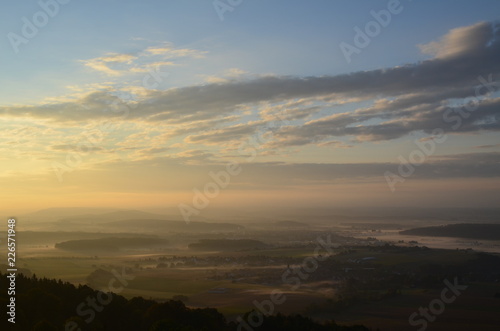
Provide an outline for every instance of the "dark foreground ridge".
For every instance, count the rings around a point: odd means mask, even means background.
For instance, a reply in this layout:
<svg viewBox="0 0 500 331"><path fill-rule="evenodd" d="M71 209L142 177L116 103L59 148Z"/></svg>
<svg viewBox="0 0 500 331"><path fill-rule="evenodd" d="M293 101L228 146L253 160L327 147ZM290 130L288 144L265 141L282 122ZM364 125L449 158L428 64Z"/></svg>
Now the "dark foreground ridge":
<svg viewBox="0 0 500 331"><path fill-rule="evenodd" d="M1 322L1 330L39 331L82 330L157 331L226 331L246 330L234 322L228 322L223 315L213 308L192 309L187 307L180 301L172 300L160 303L155 301L137 297L128 300L122 296L114 294L105 294L84 285L75 286L69 283L45 278L39 280L34 274L31 278L19 273L16 280L16 324L9 323L4 315ZM318 324L309 318L298 315L286 315L265 316L261 325L251 329L265 331L370 331L365 326L339 326L334 321L323 324ZM9 298L6 291L0 291L0 303L1 307L7 307ZM8 279L5 274L0 274L0 288L8 288Z"/></svg>

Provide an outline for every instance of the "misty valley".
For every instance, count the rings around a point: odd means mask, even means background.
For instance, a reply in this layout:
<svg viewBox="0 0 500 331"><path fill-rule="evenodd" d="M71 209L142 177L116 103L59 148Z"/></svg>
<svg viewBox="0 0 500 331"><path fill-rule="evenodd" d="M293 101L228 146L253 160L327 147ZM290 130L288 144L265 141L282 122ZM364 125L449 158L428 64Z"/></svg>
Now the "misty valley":
<svg viewBox="0 0 500 331"><path fill-rule="evenodd" d="M480 222L457 223L456 218L439 220L439 217L409 221L407 216L396 217L388 215L384 220L364 215L353 218L340 215L277 217L275 221L260 217L219 222L201 220L187 224L181 220L169 220L167 215L128 210L83 214L79 211L74 215L52 220L41 211L24 217L34 221L18 224L18 271L28 278L61 280L78 287L87 286L98 293L112 293L129 300L140 297L155 304L169 304L173 300L190 309L215 308L227 321L229 327L251 330L260 317L298 315L320 325L334 321L340 325L362 325L373 330L406 330L409 324L424 326L432 319L434 327L449 326L449 321L420 313L414 308L428 305L448 283L467 287L447 310L447 317L459 321L453 328L457 330L469 330L480 315L485 327L492 327L500 322L496 308L500 307L500 225L492 222L493 214ZM69 310L79 327L97 327L99 320L86 305L77 305Z"/></svg>

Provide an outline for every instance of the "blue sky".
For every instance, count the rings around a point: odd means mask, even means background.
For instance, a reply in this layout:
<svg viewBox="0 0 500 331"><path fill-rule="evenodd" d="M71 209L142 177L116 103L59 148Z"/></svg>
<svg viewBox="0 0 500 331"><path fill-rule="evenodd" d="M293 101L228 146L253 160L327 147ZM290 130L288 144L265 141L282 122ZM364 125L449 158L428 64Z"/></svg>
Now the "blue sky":
<svg viewBox="0 0 500 331"><path fill-rule="evenodd" d="M220 21L211 1L73 1L61 6L59 14L50 20L28 44L20 46L20 53L14 54L7 37L1 39L2 59L1 69L2 97L2 105L28 101L35 102L50 94L54 96L65 93L65 86L101 79L82 69L77 61L100 56L105 52L132 53L150 43L169 42L179 47L194 48L210 52L209 66L185 68L182 80L186 84L196 82L195 74L214 74L227 68L239 68L254 73L274 73L282 75L323 75L387 67L414 62L425 58L415 46L420 43L425 43L455 27L498 19L500 6L499 1L401 1L402 13L393 16L389 27L385 28L362 53L347 65L338 46L341 41L352 42L354 25L362 27L371 20L370 11L387 8L388 1L244 1L232 11L224 13L224 21ZM5 3L0 25L1 31L20 33L23 24L21 17L30 17L41 9L36 1ZM144 38L144 43L132 38ZM27 97L25 90L31 91Z"/></svg>
<svg viewBox="0 0 500 331"><path fill-rule="evenodd" d="M475 180L474 188L485 197L484 204L494 203L482 181L499 180L493 168L498 156L498 117L495 113L498 91L483 96L480 110L454 130L444 119L447 106L462 104L480 84L477 77L499 77L492 55L496 49L500 2L496 1L318 1L283 1L243 0L220 18L213 1L139 1L135 0L73 1L58 5L58 12L25 43L12 47L12 34L23 37L24 18L31 22L42 9L40 3L54 4L56 0L6 2L0 18L0 60L0 105L4 130L2 151L12 154L0 170L4 183L20 183L19 194L34 181L55 207L60 196L75 196L63 204L84 203L75 197L98 190L102 201L117 205L110 197L118 191L134 202L139 191L158 205L165 195L176 201L190 199L193 187L204 186L209 170L231 159L246 165L247 174L234 179L232 189L242 202L252 194L296 190L306 195L300 201L332 203L319 196L329 195L339 197L341 192L356 192L364 182L367 199L375 195L385 197L382 203L390 205L397 199L408 204L423 198L442 180L455 195L460 184ZM444 128L450 137L438 146L411 179L405 177L398 198L388 189L386 171L395 172L402 156L407 158L415 149L415 140L436 139L432 129ZM343 42L354 45L355 27L363 29L374 19L371 12L386 11L392 3L399 9L371 40L347 61L340 46ZM105 120L116 124L84 153L76 147L91 131L99 130ZM238 144L263 134L256 146L259 157L246 162L236 153ZM118 98L131 112L119 118L106 108ZM64 181L53 173L54 163L66 166ZM161 173L176 177L174 182L157 183ZM284 167L280 173L290 176L270 180L278 165ZM288 118L271 132L277 116ZM339 191L332 182L348 185ZM184 166L191 170L173 175ZM155 71L162 81L151 79ZM136 176L140 181L120 179ZM99 177L107 172L109 181ZM459 199L468 201L464 191Z"/></svg>

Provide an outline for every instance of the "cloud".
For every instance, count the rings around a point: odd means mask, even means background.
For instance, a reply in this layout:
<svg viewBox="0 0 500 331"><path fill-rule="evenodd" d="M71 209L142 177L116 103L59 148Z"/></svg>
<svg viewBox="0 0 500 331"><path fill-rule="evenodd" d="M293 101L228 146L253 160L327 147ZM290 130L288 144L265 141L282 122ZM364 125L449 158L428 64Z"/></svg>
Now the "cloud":
<svg viewBox="0 0 500 331"><path fill-rule="evenodd" d="M242 164L243 172L231 178L231 189L246 188L263 188L271 186L282 187L297 187L311 185L325 186L343 182L350 182L379 183L387 191L386 180L382 175L388 170L397 173L398 163L298 163L276 162L255 162ZM213 154L200 150L188 150L169 156L160 156L153 158L146 158L124 163L116 161L109 161L98 164L94 170L104 176L109 172L111 177L119 176L123 172L129 169L140 169L143 177L149 174L155 174L160 177L165 176L179 176L184 178L187 183L182 184L184 189L190 190L201 185L212 179L207 175L211 172L218 172L226 168L227 162L213 160ZM471 153L434 157L430 157L426 163L419 166L417 170L408 180L423 180L463 178L495 178L500 177L500 153ZM175 172L164 170L176 168ZM194 177L196 181L189 181Z"/></svg>
<svg viewBox="0 0 500 331"><path fill-rule="evenodd" d="M150 147L152 148L142 149L138 150L135 154L136 158L133 159L135 159L139 158L140 159L149 159L154 158L159 154L161 154L169 150L171 148L163 147Z"/></svg>
<svg viewBox="0 0 500 331"><path fill-rule="evenodd" d="M177 48L173 47L171 43L167 43L161 46L155 46L149 47L143 52L150 55L162 56L164 59L177 58L189 57L196 58L203 58L207 52L205 51L201 51L193 49L185 48Z"/></svg>
<svg viewBox="0 0 500 331"><path fill-rule="evenodd" d="M50 149L55 151L72 152L74 152L72 151L78 152L82 151L86 153L100 151L105 150L101 147L97 146L90 146L86 145L82 147L75 145L61 144L59 145L54 145L50 146Z"/></svg>
<svg viewBox="0 0 500 331"><path fill-rule="evenodd" d="M193 49L184 48L180 49L168 44L170 46L152 46L147 48L143 51L138 52L134 55L130 54L108 53L105 56L79 61L86 66L101 73L114 77L126 75L132 73L147 73L153 68L164 66L176 66L180 64L166 59L174 59L178 60L184 58L203 58L206 52Z"/></svg>
<svg viewBox="0 0 500 331"><path fill-rule="evenodd" d="M498 30L495 36L495 32L490 23L486 22L480 22L471 26L456 28L451 30L451 31L438 41L431 42L427 44L418 45L422 52L443 59L464 56L471 56L478 55L482 48L487 47L489 43L494 37L498 38ZM499 24L496 24L495 28L499 28Z"/></svg>
<svg viewBox="0 0 500 331"><path fill-rule="evenodd" d="M214 144L218 145L228 143L235 141L239 141L246 138L251 135L255 134L257 130L262 124L262 122L254 122L234 125L215 130L211 130L207 132L194 135L190 135L186 137L185 142L193 144L201 144L210 145Z"/></svg>
<svg viewBox="0 0 500 331"><path fill-rule="evenodd" d="M238 116L226 116L224 117L219 117L211 119L195 121L183 123L179 123L173 122L170 126L167 120L167 127L162 130L163 132L154 138L153 141L158 142L164 143L168 140L176 136L189 135L202 132L208 132L212 130L217 130L216 127L239 120L241 118Z"/></svg>
<svg viewBox="0 0 500 331"><path fill-rule="evenodd" d="M271 121L289 121L293 120L304 119L311 116L323 109L319 106L313 106L315 99L313 98L303 98L272 105L267 104L259 107L259 114L264 120Z"/></svg>
<svg viewBox="0 0 500 331"><path fill-rule="evenodd" d="M321 147L328 146L332 146L336 148L350 148L354 146L343 143L345 142L335 140L333 141L327 141L319 143L316 145Z"/></svg>
<svg viewBox="0 0 500 331"><path fill-rule="evenodd" d="M236 79L243 78L248 72L238 68L231 68L226 70L225 70L223 74L221 76L213 75L199 75L208 83L218 84L232 82L230 81L235 81Z"/></svg>
<svg viewBox="0 0 500 331"><path fill-rule="evenodd" d="M260 163L244 164L245 171L234 181L244 181L259 177L259 182L266 183L278 181L280 185L293 185L309 183L326 184L342 179L377 179L384 183L383 174L388 170L394 170L396 174L399 164L391 163L344 163L340 164L330 163L306 163L262 162ZM483 178L500 177L500 153L469 153L435 157L430 157L426 163L419 166L410 179L465 178Z"/></svg>
<svg viewBox="0 0 500 331"><path fill-rule="evenodd" d="M422 62L389 68L331 76L298 77L294 76L266 76L240 78L243 73L240 69L230 70L226 75L236 75L239 79L228 79L215 83L162 90L143 90L131 104L106 91L97 91L77 100L34 106L0 107L0 116L23 117L51 120L55 122L73 122L97 120L128 121L172 126L167 133L168 138L185 135L184 143L226 146L229 141L239 140L269 126L270 121L282 121L273 131L272 140L265 146L275 148L315 144L322 146L343 146L329 142L345 137L354 142L392 140L418 131L430 133L438 127L457 134L484 131L500 131L499 115L500 99L494 96L500 85L500 40L498 24L482 22L470 26L454 29L437 41L421 46L424 51L433 53L435 57ZM191 56L200 52L163 46L147 48L140 56L162 57ZM109 54L92 62L108 67L112 63L126 64L137 60L131 55ZM243 121L244 115L253 116L251 121L238 123L222 122L216 126L206 125L210 120L235 116ZM464 105L478 94L475 110L464 113ZM357 109L341 112L335 108L349 103ZM482 86L485 81L490 82L488 87Z"/></svg>
<svg viewBox="0 0 500 331"><path fill-rule="evenodd" d="M490 145L484 145L476 146L474 147L480 149L495 148L499 148L500 146L500 144L488 144Z"/></svg>
<svg viewBox="0 0 500 331"><path fill-rule="evenodd" d="M109 66L116 64L130 64L138 57L128 54L109 53L105 56L81 61L84 65L91 68L95 70L111 76L118 76L124 73L119 70L113 69Z"/></svg>

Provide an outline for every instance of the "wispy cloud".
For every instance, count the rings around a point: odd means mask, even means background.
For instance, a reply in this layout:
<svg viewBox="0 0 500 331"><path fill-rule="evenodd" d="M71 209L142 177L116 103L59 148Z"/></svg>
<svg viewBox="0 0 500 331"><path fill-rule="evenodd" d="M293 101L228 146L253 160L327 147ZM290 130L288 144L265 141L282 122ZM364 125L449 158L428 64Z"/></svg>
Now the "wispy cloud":
<svg viewBox="0 0 500 331"><path fill-rule="evenodd" d="M178 137L177 143L226 147L230 144L248 137L278 118L288 122L275 129L270 141L264 147L274 149L313 144L321 147L344 148L366 141L385 141L403 137L415 132L429 132L438 127L444 127L443 115L451 105L465 102L479 86L478 77L482 75L493 82L500 82L500 31L498 23L481 23L454 29L439 40L419 47L426 52L432 52L434 57L420 63L341 75L312 77L278 76L269 75L250 78L241 69L230 69L220 82L162 90L141 90L135 105L135 109L124 121L162 126L166 131L156 137L157 141ZM35 106L0 107L0 116L49 120L55 122L76 122L118 118L119 114L102 111L119 98L108 91L96 91L78 99ZM140 55L110 54L87 61L86 65L114 75L123 72L111 65L125 65L141 70L137 62L143 57L151 57L154 63L173 66L176 62L165 58L202 56L203 52L186 48L176 49L168 45L148 47ZM486 131L500 131L499 113L500 99L483 88L483 97L478 106L453 133L458 134ZM353 110L339 111L339 107L349 105ZM164 57L160 62L158 56ZM166 147L159 145L153 148Z"/></svg>
<svg viewBox="0 0 500 331"><path fill-rule="evenodd" d="M106 56L94 58L89 60L83 60L82 62L84 65L102 73L112 76L118 76L123 74L124 70L114 69L110 67L118 64L126 64L130 65L138 57L128 54L108 53Z"/></svg>
<svg viewBox="0 0 500 331"><path fill-rule="evenodd" d="M473 56L492 40L496 37L495 32L490 23L486 22L481 22L471 26L455 28L438 41L434 41L426 44L418 45L423 53L432 55L438 58L444 59L464 56Z"/></svg>
<svg viewBox="0 0 500 331"><path fill-rule="evenodd" d="M132 73L143 73L159 66L175 66L180 64L175 61L185 58L203 58L207 52L186 48L176 48L169 43L168 46L151 46L142 51L137 52L133 54L107 53L105 56L79 61L86 66L96 71L111 77L116 77L126 75Z"/></svg>
<svg viewBox="0 0 500 331"><path fill-rule="evenodd" d="M171 43L167 43L161 46L152 46L145 49L144 53L151 55L161 55L164 59L181 58L186 57L199 58L203 58L209 52L203 51L187 48L175 48Z"/></svg>

